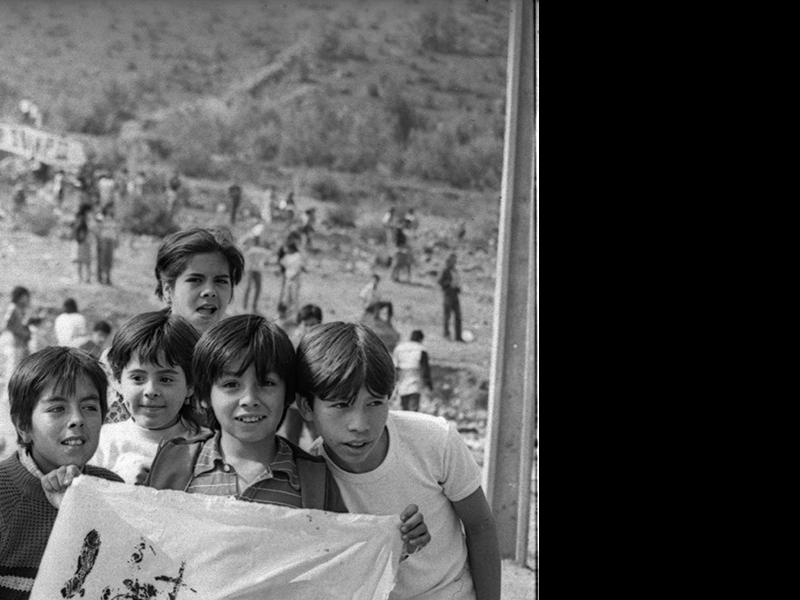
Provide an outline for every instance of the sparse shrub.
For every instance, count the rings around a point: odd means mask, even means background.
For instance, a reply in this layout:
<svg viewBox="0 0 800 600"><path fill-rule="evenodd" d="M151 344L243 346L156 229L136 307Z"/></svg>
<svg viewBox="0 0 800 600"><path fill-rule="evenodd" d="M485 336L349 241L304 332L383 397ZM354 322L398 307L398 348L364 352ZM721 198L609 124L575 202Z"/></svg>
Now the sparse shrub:
<svg viewBox="0 0 800 600"><path fill-rule="evenodd" d="M114 79L102 91L99 96L90 101L78 101L71 98L62 97L57 110L59 118L67 130L94 135L103 135L111 133L118 133L122 123L133 118L135 114L136 103L128 89Z"/></svg>
<svg viewBox="0 0 800 600"><path fill-rule="evenodd" d="M163 121L158 128L157 136L168 141L169 146L172 150L171 158L177 169L189 176L196 177L218 177L223 174L219 164L214 159L214 155L220 153L229 136L225 129L225 125L218 116L206 110L197 109L187 112L175 113Z"/></svg>
<svg viewBox="0 0 800 600"><path fill-rule="evenodd" d="M381 223L370 223L366 224L362 224L358 229L358 235L362 241L369 243L382 244L386 243L386 230Z"/></svg>
<svg viewBox="0 0 800 600"><path fill-rule="evenodd" d="M403 157L400 168L405 174L418 176L427 179L445 181L458 188L498 189L502 170L502 142L491 135L483 134L462 145L459 141L455 126L451 125L436 131L426 132L414 131Z"/></svg>
<svg viewBox="0 0 800 600"><path fill-rule="evenodd" d="M16 88L13 87L9 84L1 79L0 80L0 114L10 112L16 109L16 105L19 99L19 94Z"/></svg>
<svg viewBox="0 0 800 600"><path fill-rule="evenodd" d="M350 205L338 205L328 209L326 220L330 226L345 228L355 228L356 224L357 212L355 207Z"/></svg>
<svg viewBox="0 0 800 600"><path fill-rule="evenodd" d="M325 25L318 36L319 41L316 48L316 53L319 58L329 60L337 58L341 47L341 36L339 31L335 26Z"/></svg>
<svg viewBox="0 0 800 600"><path fill-rule="evenodd" d="M323 201L339 202L345 197L344 193L336 179L330 175L325 174L315 176L310 183L310 190L313 196Z"/></svg>
<svg viewBox="0 0 800 600"><path fill-rule="evenodd" d="M409 101L399 90L396 86L390 86L386 95L386 106L388 111L394 120L394 136L396 141L405 146L407 143L412 130L424 128L424 118L418 113L415 110Z"/></svg>
<svg viewBox="0 0 800 600"><path fill-rule="evenodd" d="M442 53L454 53L467 51L470 41L466 31L455 13L451 10L445 14L441 14L434 8L429 8L422 13L418 20L419 41L422 49Z"/></svg>
<svg viewBox="0 0 800 600"><path fill-rule="evenodd" d="M31 204L26 206L22 213L19 214L19 220L21 228L26 229L38 236L44 237L48 236L53 229L58 226L59 223L57 215L53 211L52 207L40 204Z"/></svg>
<svg viewBox="0 0 800 600"><path fill-rule="evenodd" d="M175 224L168 212L163 195L148 195L138 198L132 198L118 207L118 216L122 230L138 235L148 235L160 238L180 230L179 226Z"/></svg>

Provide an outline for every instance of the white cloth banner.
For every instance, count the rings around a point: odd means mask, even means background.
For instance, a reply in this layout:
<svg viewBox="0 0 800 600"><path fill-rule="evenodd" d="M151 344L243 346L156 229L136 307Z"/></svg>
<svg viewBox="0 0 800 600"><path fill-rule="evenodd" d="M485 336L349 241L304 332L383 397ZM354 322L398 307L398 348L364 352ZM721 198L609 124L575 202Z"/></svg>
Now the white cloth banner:
<svg viewBox="0 0 800 600"><path fill-rule="evenodd" d="M0 149L30 159L34 159L44 163L65 167L77 168L87 160L82 144L77 140L24 125L0 123Z"/></svg>
<svg viewBox="0 0 800 600"><path fill-rule="evenodd" d="M348 600L387 599L395 581L402 548L398 517L341 514L252 503L226 498L156 490L84 476L77 478L66 492L31 594L31 600L95 599L102 600L176 600L257 599L302 600L335 599Z"/></svg>

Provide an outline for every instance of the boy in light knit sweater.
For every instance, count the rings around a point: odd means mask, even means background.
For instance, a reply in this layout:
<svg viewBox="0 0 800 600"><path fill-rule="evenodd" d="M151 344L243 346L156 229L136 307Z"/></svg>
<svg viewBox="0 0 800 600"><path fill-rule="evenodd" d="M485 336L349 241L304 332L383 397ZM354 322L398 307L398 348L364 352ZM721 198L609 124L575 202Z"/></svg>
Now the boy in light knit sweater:
<svg viewBox="0 0 800 600"><path fill-rule="evenodd" d="M25 358L16 368L9 381L10 416L17 432L19 448L16 453L0 463L0 598L7 600L26 600L29 596L56 516L61 494L74 478L80 474L100 477L114 481L123 481L109 470L85 465L97 449L100 429L107 409L106 399L107 383L106 375L95 359L79 349L62 347L48 347Z"/></svg>

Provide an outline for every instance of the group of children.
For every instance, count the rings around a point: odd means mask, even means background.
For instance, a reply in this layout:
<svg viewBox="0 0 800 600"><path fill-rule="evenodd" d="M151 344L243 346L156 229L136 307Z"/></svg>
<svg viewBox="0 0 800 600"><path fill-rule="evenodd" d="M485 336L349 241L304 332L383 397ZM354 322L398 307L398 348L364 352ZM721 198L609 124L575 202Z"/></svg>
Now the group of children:
<svg viewBox="0 0 800 600"><path fill-rule="evenodd" d="M82 474L151 487L223 496L296 508L399 516L405 554L392 598L500 598L500 563L494 521L480 483L480 470L454 426L443 419L417 413L388 411L396 377L392 356L373 330L360 323L333 322L306 328L296 347L283 328L254 313L222 318L241 275L241 253L226 255L196 244L198 233L162 244L156 264L157 292L169 307L135 316L117 330L107 356L113 388L132 415L121 423L107 423L107 377L97 360L76 348L50 347L22 359L8 385L11 417L18 436L19 451L0 464L0 597L27 599L63 494L74 478ZM308 453L277 434L293 401L300 413L319 435Z"/></svg>

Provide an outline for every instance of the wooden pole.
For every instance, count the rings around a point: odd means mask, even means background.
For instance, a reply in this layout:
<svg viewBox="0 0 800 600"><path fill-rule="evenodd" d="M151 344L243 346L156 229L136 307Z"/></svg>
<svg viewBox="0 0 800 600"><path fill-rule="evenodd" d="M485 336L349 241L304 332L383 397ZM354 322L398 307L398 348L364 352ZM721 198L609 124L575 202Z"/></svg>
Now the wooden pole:
<svg viewBox="0 0 800 600"><path fill-rule="evenodd" d="M531 473L534 454L534 422L538 410L536 400L538 385L537 373L536 274L536 214L534 166L534 0L511 0L508 66L506 127L500 215L493 331L493 346L490 374L489 409L486 456L484 472L484 488L496 518L501 556L514 558L520 564L526 564Z"/></svg>

